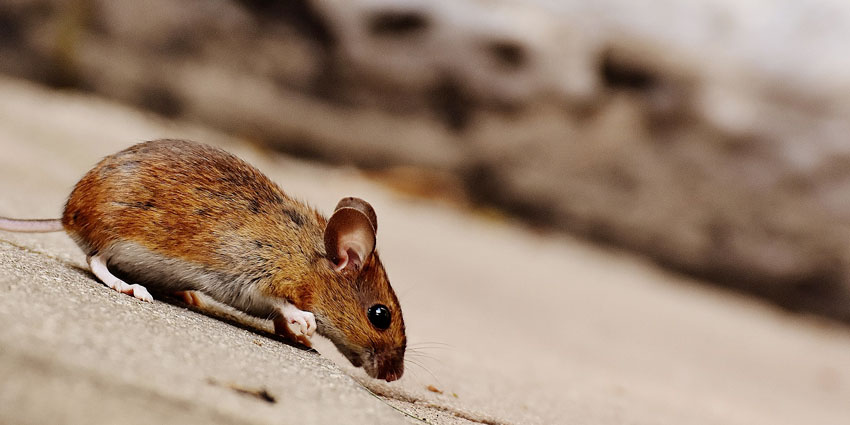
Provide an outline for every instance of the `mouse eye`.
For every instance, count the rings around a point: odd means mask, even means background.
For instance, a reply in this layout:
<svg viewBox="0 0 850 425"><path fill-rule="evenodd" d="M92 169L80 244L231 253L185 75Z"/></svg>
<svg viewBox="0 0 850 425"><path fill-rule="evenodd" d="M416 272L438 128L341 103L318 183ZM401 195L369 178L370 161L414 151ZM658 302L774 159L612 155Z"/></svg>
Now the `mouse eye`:
<svg viewBox="0 0 850 425"><path fill-rule="evenodd" d="M387 329L390 325L391 320L391 316L389 308L384 305L380 304L376 304L369 308L367 314L369 320L376 328L381 329Z"/></svg>

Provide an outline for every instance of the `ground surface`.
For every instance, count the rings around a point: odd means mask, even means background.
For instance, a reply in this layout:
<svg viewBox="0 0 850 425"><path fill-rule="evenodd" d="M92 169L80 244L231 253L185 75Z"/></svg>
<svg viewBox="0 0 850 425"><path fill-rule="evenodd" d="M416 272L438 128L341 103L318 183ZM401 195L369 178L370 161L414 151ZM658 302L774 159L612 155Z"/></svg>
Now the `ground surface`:
<svg viewBox="0 0 850 425"><path fill-rule="evenodd" d="M344 362L327 341L316 341L321 355L286 345L262 331L220 320L168 302L143 303L105 288L87 271L82 254L64 234L0 234L0 423L139 423L350 424L418 423L417 417L434 424L502 423L507 424L846 424L850 418L850 335L848 328L784 313L751 300L709 288L625 254L604 250L566 237L535 234L516 225L394 194L362 178L354 169L332 169L265 154L241 142L188 125L164 122L132 110L91 98L48 91L12 80L0 80L0 216L56 217L74 182L101 157L138 141L161 137L187 137L223 146L257 165L288 191L327 212L342 195L358 195L373 203L382 222L377 244L404 309L411 349L408 357L426 368L408 364L408 373L396 384L377 383Z"/></svg>

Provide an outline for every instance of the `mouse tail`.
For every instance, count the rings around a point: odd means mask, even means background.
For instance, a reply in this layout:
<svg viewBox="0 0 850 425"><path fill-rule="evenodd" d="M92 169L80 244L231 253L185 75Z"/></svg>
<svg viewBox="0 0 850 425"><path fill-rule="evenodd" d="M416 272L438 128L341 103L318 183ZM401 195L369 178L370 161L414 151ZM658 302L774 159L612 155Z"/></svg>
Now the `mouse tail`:
<svg viewBox="0 0 850 425"><path fill-rule="evenodd" d="M15 232L27 232L31 233L52 232L60 231L64 230L61 219L13 219L0 217L0 230Z"/></svg>

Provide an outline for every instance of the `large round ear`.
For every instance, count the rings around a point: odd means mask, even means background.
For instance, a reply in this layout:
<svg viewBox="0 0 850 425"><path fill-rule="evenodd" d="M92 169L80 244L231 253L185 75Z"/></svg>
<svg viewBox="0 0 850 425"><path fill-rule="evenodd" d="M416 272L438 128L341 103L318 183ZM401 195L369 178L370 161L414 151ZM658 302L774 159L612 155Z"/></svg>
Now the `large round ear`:
<svg viewBox="0 0 850 425"><path fill-rule="evenodd" d="M335 270L339 271L348 270L359 270L375 249L377 224L376 214L371 206L364 200L353 197L348 197L340 200L327 224L324 235L324 242L328 257L335 265Z"/></svg>

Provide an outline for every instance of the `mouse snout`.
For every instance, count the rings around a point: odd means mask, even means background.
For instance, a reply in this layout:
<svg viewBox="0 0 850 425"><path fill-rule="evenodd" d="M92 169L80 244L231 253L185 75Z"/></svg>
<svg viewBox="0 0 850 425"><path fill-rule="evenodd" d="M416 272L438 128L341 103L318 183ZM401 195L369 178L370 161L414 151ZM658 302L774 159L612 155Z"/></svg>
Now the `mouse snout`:
<svg viewBox="0 0 850 425"><path fill-rule="evenodd" d="M382 379L388 382L394 381L402 377L404 370L404 349L399 350L391 350L367 354L365 361L363 362L363 366L367 373L374 378Z"/></svg>
<svg viewBox="0 0 850 425"><path fill-rule="evenodd" d="M375 377L378 379L382 379L388 382L394 381L400 378L403 374L403 363L399 363L397 367L380 371L378 373Z"/></svg>

